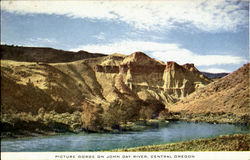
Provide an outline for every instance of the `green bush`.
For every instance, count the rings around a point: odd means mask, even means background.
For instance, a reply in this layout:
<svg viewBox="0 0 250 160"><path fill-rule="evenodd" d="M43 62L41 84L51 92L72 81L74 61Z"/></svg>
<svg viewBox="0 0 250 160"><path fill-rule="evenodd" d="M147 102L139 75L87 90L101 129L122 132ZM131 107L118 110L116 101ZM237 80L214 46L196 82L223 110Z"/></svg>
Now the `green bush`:
<svg viewBox="0 0 250 160"><path fill-rule="evenodd" d="M44 108L40 108L37 115L32 115L30 112L28 113L25 112L15 113L11 111L8 113L1 114L1 123L9 127L5 127L5 131L22 130L32 131L37 130L43 130L50 131L48 130L55 131L61 130L70 131L75 131L81 129L82 123L81 114L82 113L78 111L71 113L73 114L65 113L59 114L54 111L47 112L46 113Z"/></svg>
<svg viewBox="0 0 250 160"><path fill-rule="evenodd" d="M102 130L102 126L103 122L101 114L103 113L103 109L102 109L101 105L93 105L89 103L85 102L84 104L83 102L82 108L83 112L82 113L82 122L84 129L86 129L88 131L98 131Z"/></svg>
<svg viewBox="0 0 250 160"><path fill-rule="evenodd" d="M117 100L112 102L111 102L109 106L105 109L103 114L102 115L103 123L105 127L118 128L119 128L120 124L123 123L125 124L130 121L134 121L138 119L139 119L139 115L140 105L139 106L138 102L122 102Z"/></svg>

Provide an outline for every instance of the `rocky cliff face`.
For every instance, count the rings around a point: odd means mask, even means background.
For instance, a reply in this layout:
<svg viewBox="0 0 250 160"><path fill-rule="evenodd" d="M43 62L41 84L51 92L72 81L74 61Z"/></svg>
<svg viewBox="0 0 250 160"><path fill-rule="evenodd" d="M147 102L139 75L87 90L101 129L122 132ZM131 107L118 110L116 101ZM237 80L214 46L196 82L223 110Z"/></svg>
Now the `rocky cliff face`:
<svg viewBox="0 0 250 160"><path fill-rule="evenodd" d="M193 64L186 64L181 66L174 62L163 63L150 58L145 54L141 52L135 52L129 56L123 57L109 56L105 58L102 63L94 66L96 73L97 80L103 87L103 96L107 101L111 101L115 99L120 98L119 95L125 98L138 99L145 101L158 101L166 105L173 103L195 91L199 87L206 85L211 81L205 77L195 68ZM102 85L104 83L106 85Z"/></svg>
<svg viewBox="0 0 250 160"><path fill-rule="evenodd" d="M1 60L1 76L2 80L1 87L1 104L6 108L19 111L36 113L42 106L46 110L56 110L56 112L66 112L79 110L84 102L90 104L85 106L100 106L106 111L112 101L118 100L125 103L129 103L135 101L141 104L136 107L141 107L145 109L150 108L150 117L154 117L167 106L176 102L190 94L199 88L208 84L212 81L205 77L195 68L193 64L186 64L182 66L174 62L164 63L153 59L141 52L136 52L128 56L116 54L112 55L85 59L77 61L64 63L47 63L19 62L7 60ZM10 83L14 84L11 90L8 90ZM29 101L24 95L30 97ZM23 107L25 106L33 106L31 107ZM38 99L33 97L39 97Z"/></svg>

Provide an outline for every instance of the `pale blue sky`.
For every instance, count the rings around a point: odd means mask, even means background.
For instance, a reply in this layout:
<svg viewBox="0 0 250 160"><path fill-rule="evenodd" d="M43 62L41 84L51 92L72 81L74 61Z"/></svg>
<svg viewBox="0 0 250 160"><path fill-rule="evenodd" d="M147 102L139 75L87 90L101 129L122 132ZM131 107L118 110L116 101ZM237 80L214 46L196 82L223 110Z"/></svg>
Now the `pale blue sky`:
<svg viewBox="0 0 250 160"><path fill-rule="evenodd" d="M110 3L98 1L91 2L69 1L60 2L54 1L1 1L1 44L50 47L60 49L77 51L80 50L110 54L117 52L125 54L130 54L136 51L142 51L154 58L165 61L175 61L180 64L189 63L194 63L198 69L202 71L219 72L229 72L233 71L249 61L249 5L247 1L200 1L177 1L138 1L134 2L130 1L126 2L119 1Z"/></svg>

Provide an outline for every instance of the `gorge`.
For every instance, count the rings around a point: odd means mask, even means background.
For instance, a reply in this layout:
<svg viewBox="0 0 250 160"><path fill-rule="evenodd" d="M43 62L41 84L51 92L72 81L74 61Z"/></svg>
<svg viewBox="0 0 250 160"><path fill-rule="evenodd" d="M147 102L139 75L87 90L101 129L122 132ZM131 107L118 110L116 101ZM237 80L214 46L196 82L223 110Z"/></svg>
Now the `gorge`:
<svg viewBox="0 0 250 160"><path fill-rule="evenodd" d="M249 67L249 63L245 65L240 69L224 77L214 81L204 75L192 64L188 64L180 65L175 62L164 62L153 59L141 52L135 52L129 55L124 55L116 53L109 55L97 53L93 54L85 51L73 52L62 51L49 48L21 47L1 45L1 122L3 127L1 137L18 137L70 132L77 133L84 131L101 133L133 130L133 124L139 121L146 123L152 119L163 122L172 121L185 121L219 123L249 124ZM235 133L249 133L249 128L245 131ZM232 134L232 132L220 134Z"/></svg>

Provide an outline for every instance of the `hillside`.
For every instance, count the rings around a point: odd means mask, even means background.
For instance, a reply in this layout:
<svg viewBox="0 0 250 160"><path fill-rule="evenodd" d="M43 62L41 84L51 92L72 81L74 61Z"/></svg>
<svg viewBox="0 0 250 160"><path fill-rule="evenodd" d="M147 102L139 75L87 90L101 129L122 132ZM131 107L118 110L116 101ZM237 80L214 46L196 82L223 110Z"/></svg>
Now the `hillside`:
<svg viewBox="0 0 250 160"><path fill-rule="evenodd" d="M248 134L244 135L238 134L234 134L236 135L226 135L215 138L203 139L194 140L182 142L166 144L159 145L145 146L134 148L127 148L114 150L112 151L119 152L154 152L158 151L159 152L178 151L178 152L183 151L249 151L250 149L250 135Z"/></svg>
<svg viewBox="0 0 250 160"><path fill-rule="evenodd" d="M209 119L210 115L215 121L231 122L235 122L234 121L237 116L241 121L249 122L250 109L249 104L249 70L250 64L248 63L239 69L230 74L225 77L218 80L210 84L203 88L201 88L194 93L187 97L187 98L180 101L174 105L168 107L169 111L173 113L183 114L181 118L190 119L197 119L195 120L204 119ZM217 119L219 115L223 119Z"/></svg>
<svg viewBox="0 0 250 160"><path fill-rule="evenodd" d="M210 83L212 81L205 77L197 70L193 64L186 64L181 66L174 62L170 62L164 63L153 59L141 52L136 52L128 56L117 54L106 56L102 56L64 63L54 63L20 62L1 59L1 99L2 113L6 114L11 113L30 113L35 116L42 107L45 112L55 112L59 114L82 111L83 124L85 129L92 130L100 130L99 126L115 126L123 120L125 122L141 118L145 119L156 118L160 111L164 110L165 106L168 106L182 99L196 90ZM119 121L114 121L115 117L110 116L111 112L117 113ZM22 48L28 52L30 52L31 48ZM5 52L11 52L17 48L13 48ZM42 56L48 61L51 57ZM14 51L13 57L18 57ZM62 60L72 61L67 58ZM63 52L57 54L65 54Z"/></svg>
<svg viewBox="0 0 250 160"><path fill-rule="evenodd" d="M66 62L70 62L84 59L89 58L93 58L97 57L106 56L107 55L95 53L91 53L84 51L74 52L59 50L51 48L39 47L25 47L15 46L1 45L1 59L4 60L9 60L25 62L38 62L53 63Z"/></svg>

